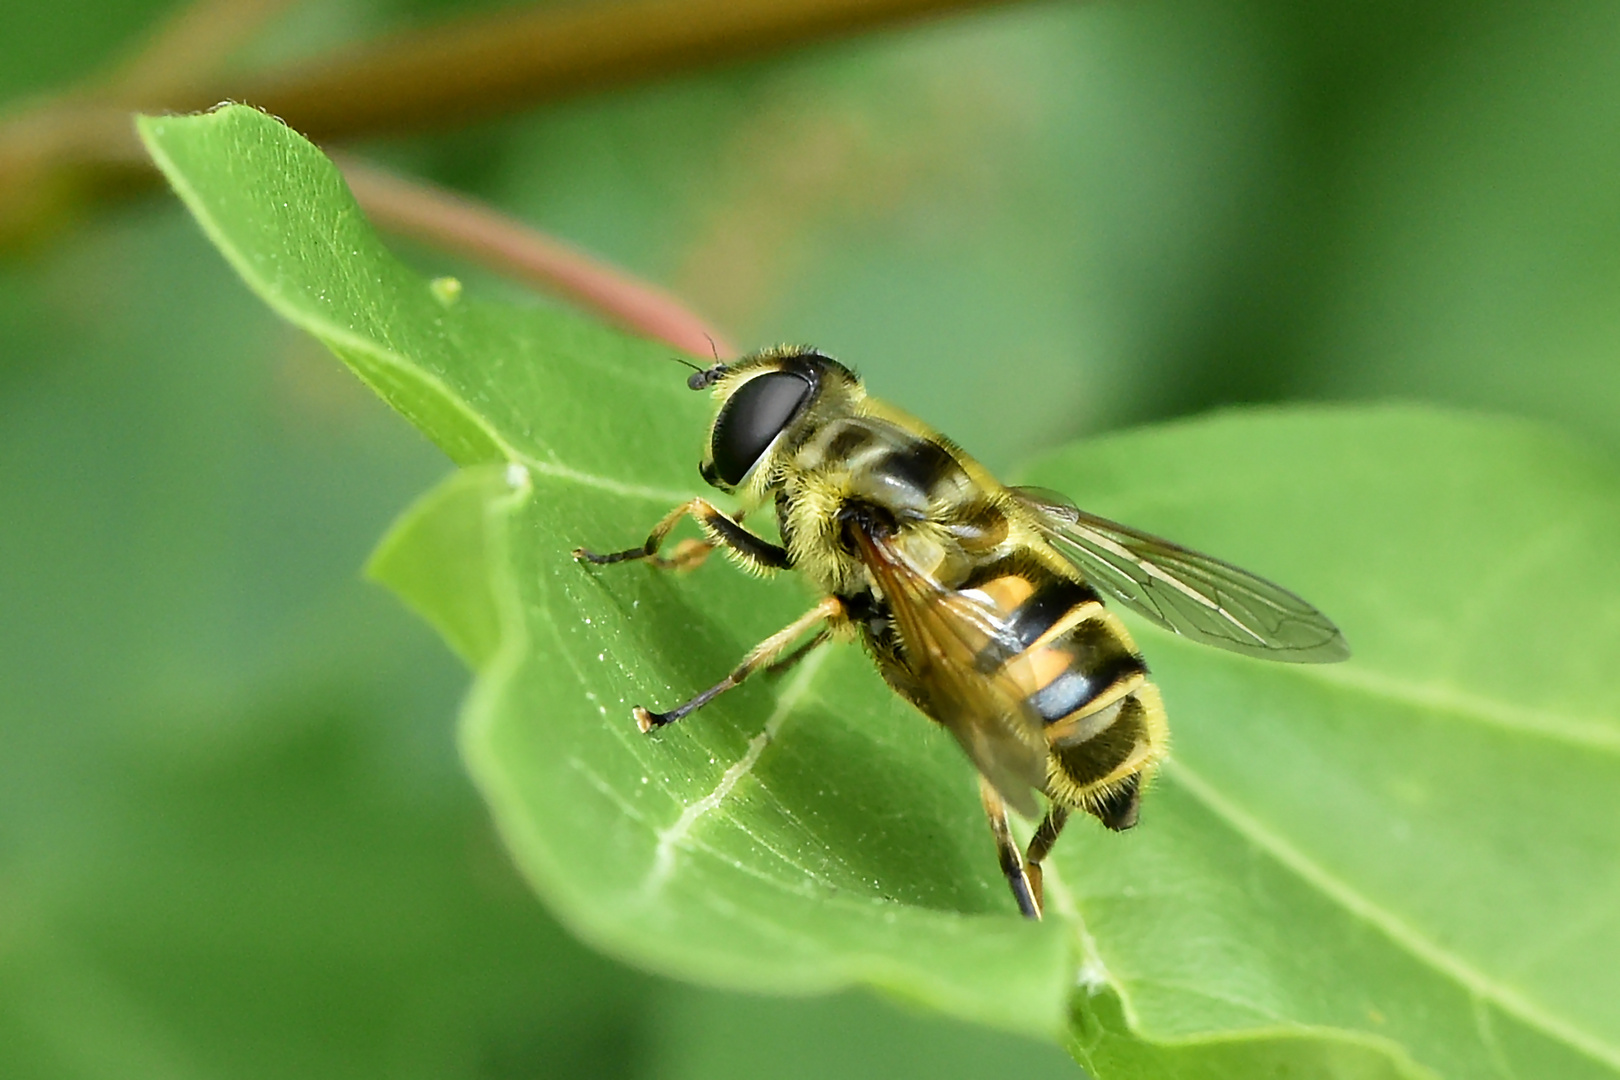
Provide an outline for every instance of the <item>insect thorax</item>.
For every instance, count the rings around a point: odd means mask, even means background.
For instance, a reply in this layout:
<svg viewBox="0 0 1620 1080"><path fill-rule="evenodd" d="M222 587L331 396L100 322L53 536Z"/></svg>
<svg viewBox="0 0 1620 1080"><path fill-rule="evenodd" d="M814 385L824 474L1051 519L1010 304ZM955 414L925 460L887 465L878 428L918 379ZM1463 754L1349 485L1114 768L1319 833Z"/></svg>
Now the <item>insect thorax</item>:
<svg viewBox="0 0 1620 1080"><path fill-rule="evenodd" d="M824 590L845 597L867 590L871 582L842 529L849 510L857 506L881 518L916 565L947 587L959 587L975 566L1008 544L1013 530L995 490L975 479L976 466L940 437L877 415L857 415L832 418L801 434L798 445L784 455L779 476L778 515L796 565Z"/></svg>

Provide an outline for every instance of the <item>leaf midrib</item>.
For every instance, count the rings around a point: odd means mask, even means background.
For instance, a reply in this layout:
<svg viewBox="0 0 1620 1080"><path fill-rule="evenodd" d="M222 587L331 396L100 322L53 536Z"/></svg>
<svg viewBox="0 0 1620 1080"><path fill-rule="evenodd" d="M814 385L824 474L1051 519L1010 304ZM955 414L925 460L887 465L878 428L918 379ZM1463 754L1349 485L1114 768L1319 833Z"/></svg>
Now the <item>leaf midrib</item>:
<svg viewBox="0 0 1620 1080"><path fill-rule="evenodd" d="M825 664L826 654L823 650L806 658L800 671L777 693L775 707L759 732L749 742L743 755L725 769L710 791L685 806L674 822L657 830L653 862L640 887L645 894L657 894L674 871L679 848L688 846L691 832L708 815L717 811L739 783L751 776L763 755L774 743L781 727L808 694L814 681Z"/></svg>

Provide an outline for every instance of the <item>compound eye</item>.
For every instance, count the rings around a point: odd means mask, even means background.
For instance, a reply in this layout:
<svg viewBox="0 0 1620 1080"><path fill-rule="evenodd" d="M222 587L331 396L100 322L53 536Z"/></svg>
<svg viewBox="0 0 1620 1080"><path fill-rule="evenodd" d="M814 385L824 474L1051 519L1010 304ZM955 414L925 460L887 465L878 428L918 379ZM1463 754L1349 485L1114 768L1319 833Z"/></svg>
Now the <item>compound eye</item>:
<svg viewBox="0 0 1620 1080"><path fill-rule="evenodd" d="M711 445L714 468L720 479L728 485L737 485L791 419L810 392L810 383L798 375L785 372L772 372L757 376L742 385L727 401L715 421Z"/></svg>

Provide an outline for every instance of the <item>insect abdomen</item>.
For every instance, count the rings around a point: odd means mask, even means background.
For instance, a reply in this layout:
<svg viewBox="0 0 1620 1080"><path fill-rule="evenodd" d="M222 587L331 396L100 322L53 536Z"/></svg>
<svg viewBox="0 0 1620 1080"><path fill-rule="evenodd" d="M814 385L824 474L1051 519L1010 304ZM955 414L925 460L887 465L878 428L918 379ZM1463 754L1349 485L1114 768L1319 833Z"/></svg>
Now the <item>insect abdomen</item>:
<svg viewBox="0 0 1620 1080"><path fill-rule="evenodd" d="M1056 800L1092 812L1114 829L1134 825L1137 779L1164 755L1167 731L1157 688L1149 681L1147 667L1124 628L1087 584L1038 567L1005 571L989 570L988 580L968 586L988 596L1005 615L1008 633L1023 649L997 666L1026 693L1029 705L1043 720L1051 754L1048 765L1048 794Z"/></svg>

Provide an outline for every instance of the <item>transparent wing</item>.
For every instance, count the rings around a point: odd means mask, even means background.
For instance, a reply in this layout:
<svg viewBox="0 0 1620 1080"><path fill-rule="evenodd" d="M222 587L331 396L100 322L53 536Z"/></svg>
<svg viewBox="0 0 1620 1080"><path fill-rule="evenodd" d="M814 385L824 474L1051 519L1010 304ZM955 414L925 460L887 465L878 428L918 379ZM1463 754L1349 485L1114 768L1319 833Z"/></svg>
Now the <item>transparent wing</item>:
<svg viewBox="0 0 1620 1080"><path fill-rule="evenodd" d="M1021 647L989 604L969 594L946 588L918 568L889 539L857 526L853 531L863 559L888 600L910 669L926 691L929 714L950 731L979 771L1014 809L1032 818L1039 812L1031 789L1044 790L1048 749L1040 717L1027 702L1029 692L1003 673L1003 666Z"/></svg>
<svg viewBox="0 0 1620 1080"><path fill-rule="evenodd" d="M1349 646L1331 619L1296 594L1228 563L1080 510L1059 494L1032 488L1011 488L1011 493L1031 510L1050 542L1100 589L1156 623L1186 637L1235 652L1276 661L1308 663L1335 662L1349 657Z"/></svg>

